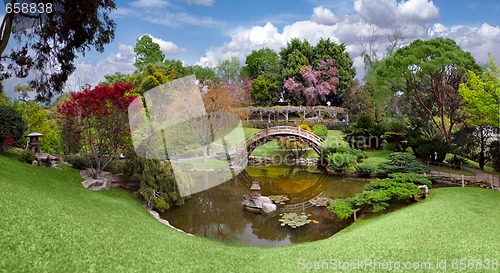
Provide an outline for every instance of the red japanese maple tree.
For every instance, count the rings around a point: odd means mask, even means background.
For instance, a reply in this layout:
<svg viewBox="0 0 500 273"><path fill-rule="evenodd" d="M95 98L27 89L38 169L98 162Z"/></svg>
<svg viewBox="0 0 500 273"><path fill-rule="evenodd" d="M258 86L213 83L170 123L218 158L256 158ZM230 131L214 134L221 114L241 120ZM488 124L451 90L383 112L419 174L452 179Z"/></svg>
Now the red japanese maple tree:
<svg viewBox="0 0 500 273"><path fill-rule="evenodd" d="M86 86L83 91L71 93L70 98L61 105L57 109L63 121L64 129L72 135L77 136L82 143L82 151L90 163L92 173L94 178L98 178L103 170L117 154L119 149L125 144L125 137L129 132L127 109L129 104L137 97L129 94L133 86L125 83L117 82L113 86L103 85L97 86L93 88Z"/></svg>

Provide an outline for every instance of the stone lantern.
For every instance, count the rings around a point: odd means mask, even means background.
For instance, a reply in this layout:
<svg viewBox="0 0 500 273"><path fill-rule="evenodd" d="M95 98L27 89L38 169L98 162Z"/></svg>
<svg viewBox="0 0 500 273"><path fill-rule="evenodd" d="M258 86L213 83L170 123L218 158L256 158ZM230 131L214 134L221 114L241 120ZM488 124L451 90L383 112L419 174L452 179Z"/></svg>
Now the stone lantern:
<svg viewBox="0 0 500 273"><path fill-rule="evenodd" d="M29 149L34 153L41 153L39 137L43 137L44 135L40 133L36 132L33 132L25 136L29 138L28 146L28 150Z"/></svg>
<svg viewBox="0 0 500 273"><path fill-rule="evenodd" d="M261 188L258 181L253 181L250 190L251 190L251 194L252 198L256 198L261 197Z"/></svg>

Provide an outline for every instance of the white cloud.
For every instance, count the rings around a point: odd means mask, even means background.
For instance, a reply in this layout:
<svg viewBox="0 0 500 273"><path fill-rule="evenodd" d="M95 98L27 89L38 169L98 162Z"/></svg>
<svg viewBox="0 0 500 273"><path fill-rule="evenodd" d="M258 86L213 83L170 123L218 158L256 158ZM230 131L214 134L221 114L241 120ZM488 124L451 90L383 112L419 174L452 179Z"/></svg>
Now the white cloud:
<svg viewBox="0 0 500 273"><path fill-rule="evenodd" d="M151 37L153 42L158 44L159 45L161 50L167 57L170 55L174 55L182 53L186 51L186 49L180 47L174 43L170 41L166 41L162 39L153 36L149 34L143 34ZM141 37L143 36L142 34Z"/></svg>
<svg viewBox="0 0 500 273"><path fill-rule="evenodd" d="M101 81L105 80L104 76L120 72L124 74L130 74L134 72L135 68L133 64L135 55L133 51L133 46L119 43L118 50L115 54L110 54L104 59L96 63L88 62L81 62L77 64L75 72L71 75L66 84L66 90L73 91L79 90L82 85L88 83L95 85Z"/></svg>
<svg viewBox="0 0 500 273"><path fill-rule="evenodd" d="M255 26L249 29L238 29L233 32L231 41L224 44L224 46L213 49L206 52L206 56L202 57L198 63L199 64L209 66L214 66L226 59L235 56L243 63L245 56L255 49L267 47L276 50L285 45L286 43L282 42L282 35L278 33L278 29L271 23L269 22L263 26Z"/></svg>
<svg viewBox="0 0 500 273"><path fill-rule="evenodd" d="M140 13L136 10L127 8L119 7L117 9L111 12L112 16L116 18L122 18L131 16L136 17L140 15Z"/></svg>
<svg viewBox="0 0 500 273"><path fill-rule="evenodd" d="M220 25L221 23L220 21L210 17L200 17L194 16L190 14L184 13L163 13L158 15L149 15L143 18L147 21L153 23L170 27L179 27L183 25L191 25L203 27L214 27Z"/></svg>
<svg viewBox="0 0 500 273"><path fill-rule="evenodd" d="M118 45L117 52L110 54L105 58L96 63L90 62L81 62L76 64L76 70L70 77L66 85L66 89L72 91L79 90L82 85L88 83L95 85L101 81L105 80L104 76L120 72L124 74L130 74L135 71L134 62L135 54L132 47L134 46L120 43ZM150 36L155 43L159 44L162 51L167 57L173 55L181 53L185 51L185 49L178 46L172 42L161 39L148 34L143 34Z"/></svg>
<svg viewBox="0 0 500 273"><path fill-rule="evenodd" d="M159 8L164 7L171 6L170 2L169 2L165 0L137 0L132 2L129 4L135 7L146 8Z"/></svg>
<svg viewBox="0 0 500 273"><path fill-rule="evenodd" d="M318 6L313 9L313 13L310 20L319 24L330 25L337 23L340 19L339 16L335 15L331 10L322 6Z"/></svg>
<svg viewBox="0 0 500 273"><path fill-rule="evenodd" d="M491 26L489 24L485 23L478 29L479 36L480 35L485 38L489 38L494 41L496 42L500 42L500 28Z"/></svg>
<svg viewBox="0 0 500 273"><path fill-rule="evenodd" d="M399 3L395 0L356 0L354 3L354 9L357 15L367 23L383 27L386 27L392 25L397 22L402 23L408 23L425 24L437 20L439 17L439 10L432 1L426 0L410 0L399 2Z"/></svg>
<svg viewBox="0 0 500 273"><path fill-rule="evenodd" d="M439 9L434 5L433 1L423 0L409 0L398 5L398 14L401 20L407 20L411 22L418 23L426 23L431 22L439 18Z"/></svg>
<svg viewBox="0 0 500 273"><path fill-rule="evenodd" d="M186 0L188 3L193 4L203 5L208 6L212 6L215 1L216 0Z"/></svg>
<svg viewBox="0 0 500 273"><path fill-rule="evenodd" d="M453 39L466 51L470 51L479 63L485 63L489 60L487 53L491 52L496 60L500 62L500 51L496 50L500 47L500 27L490 25L486 23L479 27L461 26L447 26L440 23L429 25L439 17L439 10L431 0L410 0L397 2L396 0L356 0L353 5L355 12L351 14L334 14L330 9L320 6L313 9L310 20L294 22L283 27L281 33L276 26L269 22L263 25L235 29L229 36L230 41L218 47L208 49L204 56L200 58L198 64L213 66L232 56L236 56L243 64L246 56L253 50L268 47L277 51L284 46L291 38L308 39L313 46L322 38L328 38L337 43L345 43L347 50L354 61L354 65L360 78L364 75L364 65L361 56L362 48L361 43L374 38L376 45L377 55L382 56L389 45L388 37L393 38L395 33L399 33L401 45L405 45L416 39L429 39L437 37L444 37Z"/></svg>
<svg viewBox="0 0 500 273"><path fill-rule="evenodd" d="M500 46L500 26L491 26L485 22L481 27L470 27L461 25L448 27L434 25L431 31L429 31L429 38L441 37L453 39L463 49L471 53L481 65L488 62L488 53L491 53L496 61L500 61L500 51L497 50ZM437 32L436 28L442 30Z"/></svg>
<svg viewBox="0 0 500 273"><path fill-rule="evenodd" d="M441 34L448 32L449 30L447 27L439 23L435 23L430 29L429 28L428 35L432 37L433 36L438 36Z"/></svg>
<svg viewBox="0 0 500 273"><path fill-rule="evenodd" d="M379 26L388 26L394 23L397 17L397 4L395 0L356 0L354 3L354 7L356 14L362 18L366 23L373 24Z"/></svg>

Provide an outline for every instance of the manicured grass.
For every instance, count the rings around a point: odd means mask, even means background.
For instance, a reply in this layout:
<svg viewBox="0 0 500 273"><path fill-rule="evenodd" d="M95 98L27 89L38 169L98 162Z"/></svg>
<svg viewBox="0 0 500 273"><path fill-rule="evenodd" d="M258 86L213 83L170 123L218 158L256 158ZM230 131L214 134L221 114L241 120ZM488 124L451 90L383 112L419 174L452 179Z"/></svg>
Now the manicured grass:
<svg viewBox="0 0 500 273"><path fill-rule="evenodd" d="M326 142L329 144L333 144L348 145L348 143L344 141L342 133L342 131L338 130L328 130L328 135L326 139Z"/></svg>
<svg viewBox="0 0 500 273"><path fill-rule="evenodd" d="M297 271L300 259L311 262L329 261L334 258L343 261L374 259L378 261L393 261L410 262L447 260L449 269L453 258L494 259L500 257L500 231L500 192L476 188L450 188L432 189L427 199L387 214L358 221L339 233L325 240L282 247L253 247L220 243L206 238L187 236L156 221L144 208L139 200L131 194L120 190L94 192L83 188L77 171L66 168L59 170L32 166L17 161L13 156L0 154L0 256L0 272L7 272L241 272L288 272ZM363 272L384 272L379 270L367 270Z"/></svg>
<svg viewBox="0 0 500 273"><path fill-rule="evenodd" d="M369 151L365 151L367 157L365 160L364 164L369 165L377 165L380 163L388 161L388 157L392 152L393 151L383 150L371 150Z"/></svg>
<svg viewBox="0 0 500 273"><path fill-rule="evenodd" d="M218 160L210 158L208 158L206 163L203 162L203 159L195 159L181 162L181 165L186 168L207 169L227 169L229 165L228 164L227 160Z"/></svg>

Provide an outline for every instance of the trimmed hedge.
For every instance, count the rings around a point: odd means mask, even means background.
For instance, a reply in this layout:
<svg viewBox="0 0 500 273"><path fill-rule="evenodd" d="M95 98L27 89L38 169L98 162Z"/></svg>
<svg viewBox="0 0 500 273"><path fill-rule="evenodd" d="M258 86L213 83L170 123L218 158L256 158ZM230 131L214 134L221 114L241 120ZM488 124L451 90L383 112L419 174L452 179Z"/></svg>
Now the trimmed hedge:
<svg viewBox="0 0 500 273"><path fill-rule="evenodd" d="M429 179L418 174L410 173L399 173L397 174L392 174L390 178L380 179L375 180L366 185L364 191L352 197L344 199L338 199L328 207L330 211L336 214L339 218L346 219L350 217L358 208L365 209L374 212L379 212L385 210L390 204L392 202L400 200L409 200L415 196L422 193L422 189L418 189L419 185L431 185L431 181Z"/></svg>

